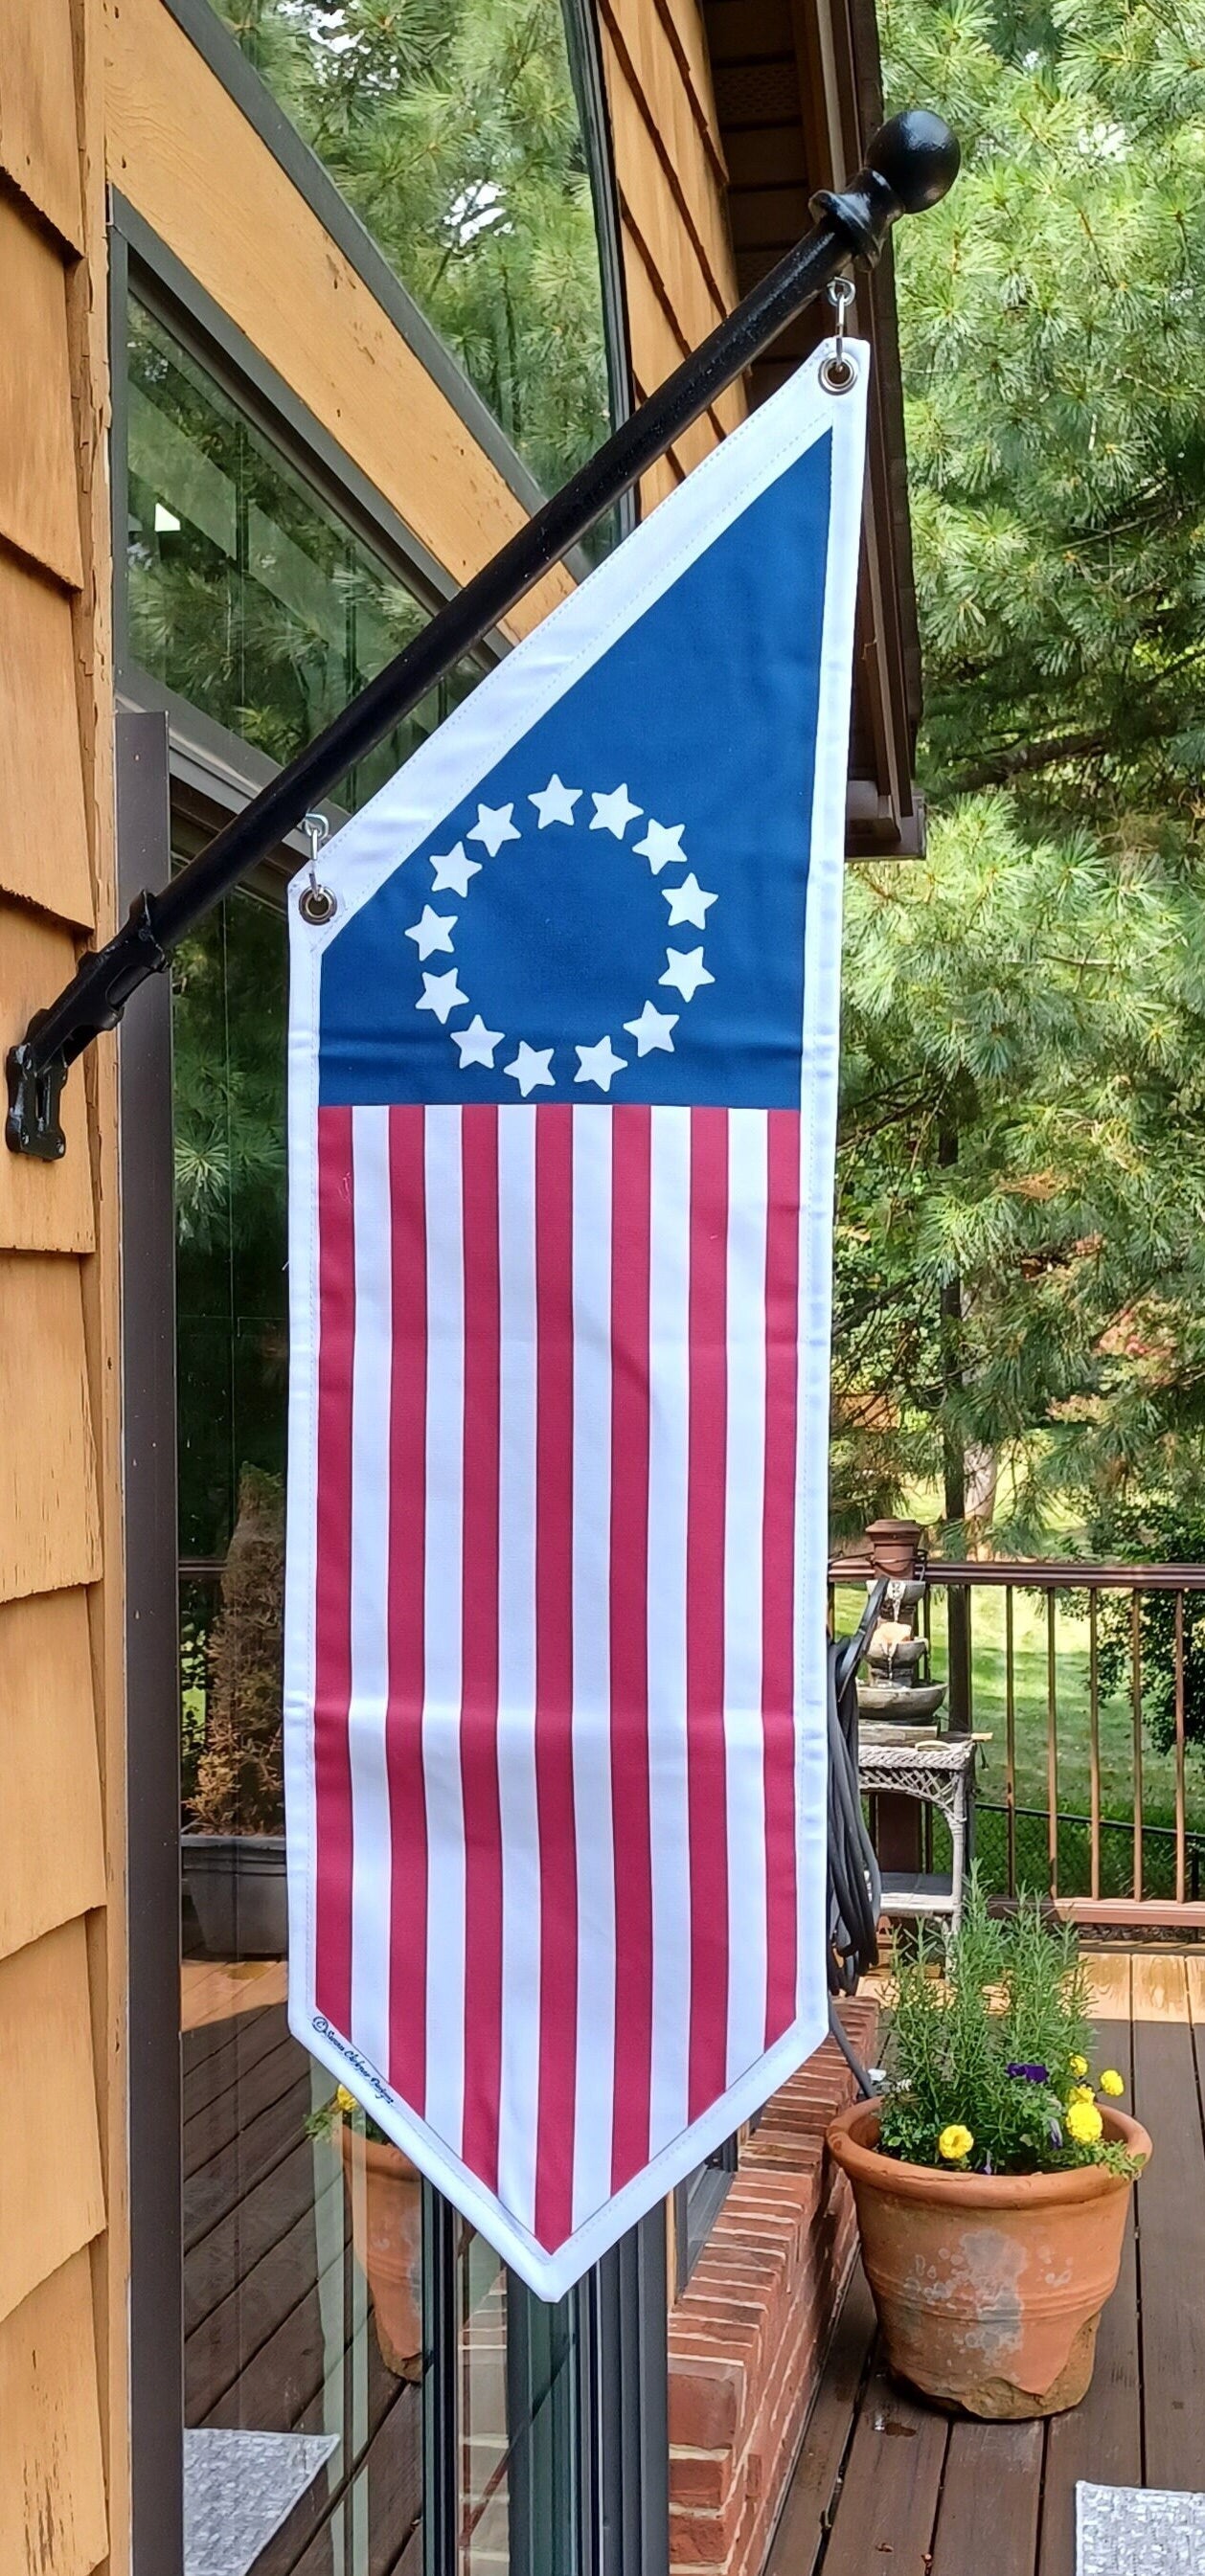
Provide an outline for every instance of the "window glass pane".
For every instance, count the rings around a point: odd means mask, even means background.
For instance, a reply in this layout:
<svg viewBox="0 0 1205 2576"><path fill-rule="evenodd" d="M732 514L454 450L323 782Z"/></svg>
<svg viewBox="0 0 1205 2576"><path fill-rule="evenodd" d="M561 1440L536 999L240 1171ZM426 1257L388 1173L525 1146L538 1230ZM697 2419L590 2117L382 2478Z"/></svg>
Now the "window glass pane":
<svg viewBox="0 0 1205 2576"><path fill-rule="evenodd" d="M253 422L154 316L134 301L130 309L128 408L128 626L131 658L168 688L280 764L314 737L427 622L430 611L320 499ZM468 663L439 686L340 786L341 800L354 808L374 792L481 674Z"/></svg>
<svg viewBox="0 0 1205 2576"><path fill-rule="evenodd" d="M609 425L604 318L594 210L560 0L416 0L404 10L381 8L378 0L215 0L219 13L470 378L546 491L552 490L600 443Z"/></svg>
<svg viewBox="0 0 1205 2576"><path fill-rule="evenodd" d="M181 1656L186 2488L194 2563L249 2576L587 2576L583 2498L592 2472L582 2401L585 2304L575 2296L550 2309L531 2299L473 2230L451 2221L447 2290L424 2276L424 2188L417 2173L288 2032L281 1691L287 1328L285 1163L286 921L270 870L207 917L178 949L172 968ZM159 324L135 316L131 449L131 621L138 658L225 727L283 759L395 642L416 604ZM173 826L177 859L190 854L199 826L182 795ZM379 770L403 755L440 710L432 705L381 758Z"/></svg>
<svg viewBox="0 0 1205 2576"><path fill-rule="evenodd" d="M281 1719L286 1351L284 1150L285 920L277 905L241 892L184 941L173 967L183 1767L186 2412L190 2490L199 2511L207 2492L230 2554L212 2563L254 2576L423 2576L423 2405L434 2400L428 2374L454 2382L455 2443L445 2464L453 2558L424 2576L579 2576L584 2450L579 2409L581 2305L574 2297L551 2309L527 2296L480 2234L457 2222L454 2294L443 2351L424 2296L420 2177L287 2032ZM279 2508L279 2527L258 2537L257 2500L267 2493Z"/></svg>

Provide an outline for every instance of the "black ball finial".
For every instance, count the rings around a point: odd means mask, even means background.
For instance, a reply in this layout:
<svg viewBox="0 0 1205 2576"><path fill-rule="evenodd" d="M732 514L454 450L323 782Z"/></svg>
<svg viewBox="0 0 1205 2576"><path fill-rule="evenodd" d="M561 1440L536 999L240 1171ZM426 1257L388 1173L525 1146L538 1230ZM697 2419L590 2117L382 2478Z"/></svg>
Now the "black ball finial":
<svg viewBox="0 0 1205 2576"><path fill-rule="evenodd" d="M926 109L909 109L891 119L872 137L867 152L867 167L888 185L903 212L916 214L935 206L947 193L957 175L961 159L959 143L942 118Z"/></svg>

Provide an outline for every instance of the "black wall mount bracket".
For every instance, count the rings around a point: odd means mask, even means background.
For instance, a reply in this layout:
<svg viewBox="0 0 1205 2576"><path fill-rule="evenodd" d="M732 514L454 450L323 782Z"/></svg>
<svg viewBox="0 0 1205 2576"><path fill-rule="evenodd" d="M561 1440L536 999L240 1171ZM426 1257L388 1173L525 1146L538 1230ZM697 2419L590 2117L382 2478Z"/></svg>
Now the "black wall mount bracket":
<svg viewBox="0 0 1205 2576"><path fill-rule="evenodd" d="M140 893L124 926L102 948L85 954L68 986L33 1018L7 1057L6 1145L15 1154L55 1162L66 1151L59 1106L69 1067L100 1033L117 1026L134 991L166 967L178 942L430 691L598 521L712 402L852 261L873 267L894 221L938 204L957 177L960 147L940 116L917 108L895 117L872 138L863 170L841 191L820 191L810 202L815 225L600 449L430 621L422 631L160 891Z"/></svg>

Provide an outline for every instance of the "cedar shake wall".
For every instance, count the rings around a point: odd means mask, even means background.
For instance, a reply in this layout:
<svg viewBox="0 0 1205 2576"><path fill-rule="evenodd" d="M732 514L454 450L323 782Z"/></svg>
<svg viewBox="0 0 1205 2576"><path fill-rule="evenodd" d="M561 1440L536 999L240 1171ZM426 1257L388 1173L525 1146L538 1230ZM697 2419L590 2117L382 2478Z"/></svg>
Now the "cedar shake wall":
<svg viewBox="0 0 1205 2576"><path fill-rule="evenodd" d="M109 1542L116 1515L114 1094L112 1051L73 1070L65 1098L68 1159L57 1168L0 1155L0 2074L7 2109L0 2192L0 2567L14 2576L89 2576L123 2548L125 2399L120 2290L110 2304L108 2219L119 2264L124 2147L114 1998L120 1991L120 1853L120 1662L114 1656L118 1564ZM6 1047L70 972L81 940L114 925L112 810L104 207L99 0L19 0L6 13L0 73L0 635L0 984Z"/></svg>
<svg viewBox="0 0 1205 2576"><path fill-rule="evenodd" d="M703 21L697 0L598 0L597 15L620 215L632 371L636 398L644 400L731 310L739 296L728 225L725 167ZM738 380L643 479L640 501L647 512L745 415L745 388Z"/></svg>

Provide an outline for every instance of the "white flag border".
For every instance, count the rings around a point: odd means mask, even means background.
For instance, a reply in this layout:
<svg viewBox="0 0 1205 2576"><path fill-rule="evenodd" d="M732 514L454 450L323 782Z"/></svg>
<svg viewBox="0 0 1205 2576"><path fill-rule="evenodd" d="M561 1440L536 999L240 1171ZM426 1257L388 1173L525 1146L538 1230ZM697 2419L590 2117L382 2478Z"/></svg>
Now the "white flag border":
<svg viewBox="0 0 1205 2576"><path fill-rule="evenodd" d="M627 2231L764 2104L826 2036L826 1659L828 1368L831 1308L831 1228L839 1027L839 970L850 700L870 352L865 343L845 341L857 381L837 396L818 380L831 340L715 449L592 575L506 657L322 852L321 879L338 898L333 922L312 927L297 909L308 871L301 869L290 887L289 1160L290 1369L284 1695L284 1735L289 1897L289 2028L308 2051L371 2106L375 2118L540 2298L556 2301ZM315 1659L318 1244L315 1183L322 958L353 916L536 723L750 505L825 435L832 435L832 467L807 906L801 1099L804 1127L800 1258L801 1407L797 1428L796 1599L799 1964L796 2016L787 2032L703 2114L549 2254L315 2007L313 1726ZM633 585L633 548L643 557L643 578Z"/></svg>

